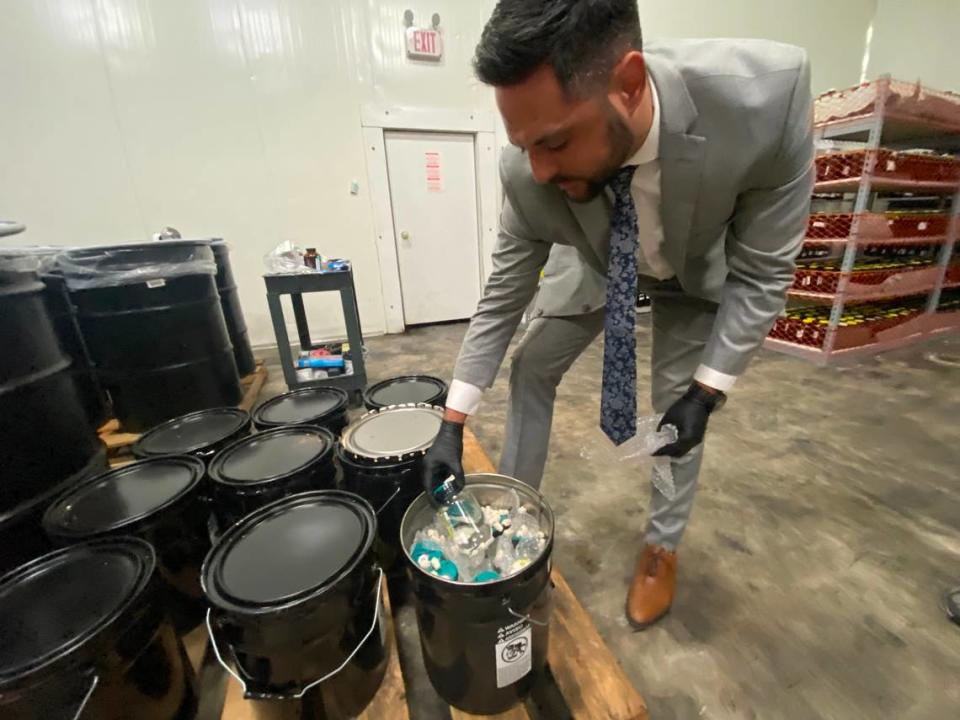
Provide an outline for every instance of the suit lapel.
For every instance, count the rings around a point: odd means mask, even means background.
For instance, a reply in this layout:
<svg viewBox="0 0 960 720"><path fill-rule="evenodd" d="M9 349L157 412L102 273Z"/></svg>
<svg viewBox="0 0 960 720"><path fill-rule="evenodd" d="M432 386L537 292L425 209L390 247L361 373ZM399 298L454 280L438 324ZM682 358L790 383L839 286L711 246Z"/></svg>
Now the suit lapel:
<svg viewBox="0 0 960 720"><path fill-rule="evenodd" d="M661 218L665 239L661 251L671 267L682 278L686 249L700 185L706 146L705 138L689 133L697 118L697 110L690 96L684 79L670 61L651 52L645 55L648 70L657 89L661 107L661 132L659 152L661 175Z"/></svg>

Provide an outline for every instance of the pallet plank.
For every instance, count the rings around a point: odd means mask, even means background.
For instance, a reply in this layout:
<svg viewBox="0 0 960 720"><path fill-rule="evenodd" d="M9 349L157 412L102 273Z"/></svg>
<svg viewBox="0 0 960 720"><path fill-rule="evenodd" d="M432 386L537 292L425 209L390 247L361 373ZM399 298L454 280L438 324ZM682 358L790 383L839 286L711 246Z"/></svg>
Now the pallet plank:
<svg viewBox="0 0 960 720"><path fill-rule="evenodd" d="M465 473L496 473L497 469L488 456L475 435L470 428L465 428L463 440L464 448L462 459Z"/></svg>
<svg viewBox="0 0 960 720"><path fill-rule="evenodd" d="M644 700L628 679L619 663L601 637L589 615L580 603L559 571L555 568L551 576L555 585L554 608L551 619L548 659L554 678L575 718L599 717L617 720L647 720L648 714Z"/></svg>
<svg viewBox="0 0 960 720"><path fill-rule="evenodd" d="M527 711L524 705L521 704L503 713L492 715L474 715L457 709L451 706L450 711L452 720L477 720L481 719L488 720L530 720L530 716Z"/></svg>

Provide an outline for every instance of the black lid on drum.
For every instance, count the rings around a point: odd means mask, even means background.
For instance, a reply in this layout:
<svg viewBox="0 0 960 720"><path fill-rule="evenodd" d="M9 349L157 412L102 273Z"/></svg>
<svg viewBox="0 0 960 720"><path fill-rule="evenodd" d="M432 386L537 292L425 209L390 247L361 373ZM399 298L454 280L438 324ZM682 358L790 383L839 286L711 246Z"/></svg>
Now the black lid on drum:
<svg viewBox="0 0 960 720"><path fill-rule="evenodd" d="M226 610L251 609L295 603L321 593L353 570L370 549L376 533L376 520L372 507L358 496L335 489L302 493L267 505L244 519L224 535L207 557L201 574L204 591L212 604Z"/></svg>
<svg viewBox="0 0 960 720"><path fill-rule="evenodd" d="M82 649L119 618L141 592L149 581L155 566L155 554L149 544L139 539L138 538L100 539L68 547L36 559L0 579L0 688L59 660L86 661Z"/></svg>
<svg viewBox="0 0 960 720"><path fill-rule="evenodd" d="M193 490L204 476L203 462L187 456L167 456L138 461L90 478L59 497L47 510L42 521L47 534L62 537L84 537L123 529L128 530L138 522L170 506Z"/></svg>
<svg viewBox="0 0 960 720"><path fill-rule="evenodd" d="M439 405L445 400L447 389L446 383L439 378L423 375L411 375L393 378L379 382L369 387L364 393L364 404L369 409L376 409L399 404L420 403Z"/></svg>
<svg viewBox="0 0 960 720"><path fill-rule="evenodd" d="M434 406L421 404L388 407L368 413L345 430L342 439L344 450L353 456L369 460L402 458L425 453L433 443L442 421L442 410Z"/></svg>
<svg viewBox="0 0 960 720"><path fill-rule="evenodd" d="M276 428L238 440L217 454L210 463L209 474L214 481L230 485L248 485L282 479L303 471L324 460L333 451L334 439L331 433L323 428L302 425Z"/></svg>
<svg viewBox="0 0 960 720"><path fill-rule="evenodd" d="M133 446L133 454L138 457L145 457L178 454L189 454L209 448L225 441L246 429L251 419L247 412L238 408L227 407L202 410L163 422L143 434Z"/></svg>
<svg viewBox="0 0 960 720"><path fill-rule="evenodd" d="M349 396L343 389L328 387L314 387L297 390L280 395L264 402L254 411L253 418L256 425L261 428L316 423L321 423L327 418L345 411L349 402Z"/></svg>

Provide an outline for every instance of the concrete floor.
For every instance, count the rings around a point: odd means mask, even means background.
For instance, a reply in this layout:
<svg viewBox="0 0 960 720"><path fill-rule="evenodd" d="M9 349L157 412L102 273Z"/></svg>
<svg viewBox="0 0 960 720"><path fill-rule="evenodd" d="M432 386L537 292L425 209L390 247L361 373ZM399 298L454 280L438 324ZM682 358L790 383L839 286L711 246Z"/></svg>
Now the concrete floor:
<svg viewBox="0 0 960 720"><path fill-rule="evenodd" d="M725 409L711 420L697 504L680 553L678 595L671 615L643 633L631 632L623 616L623 602L642 534L649 490L646 476L615 466L596 446L602 345L597 341L573 367L559 390L551 450L543 489L557 516L556 562L647 703L653 720L700 718L870 718L945 720L960 717L960 629L947 621L938 605L942 589L960 583L960 434L957 427L960 371L960 338L891 353L842 368L824 369L778 354L762 352L734 390ZM368 340L370 381L415 371L449 378L466 324L453 324ZM507 363L472 426L496 462L502 444L507 388ZM444 717L415 655L403 657L414 718ZM649 318L642 318L637 336L641 359L649 354ZM398 620L405 637L415 633L413 614L406 608ZM278 368L273 368L267 395L284 390ZM648 363L641 362L637 377L641 388L649 383ZM931 361L931 352L956 362L951 366Z"/></svg>

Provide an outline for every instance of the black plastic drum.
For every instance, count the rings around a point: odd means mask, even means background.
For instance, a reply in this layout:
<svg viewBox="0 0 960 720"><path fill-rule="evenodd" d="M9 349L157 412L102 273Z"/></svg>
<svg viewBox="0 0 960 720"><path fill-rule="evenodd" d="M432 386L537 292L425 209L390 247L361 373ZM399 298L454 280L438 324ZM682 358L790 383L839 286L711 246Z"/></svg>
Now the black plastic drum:
<svg viewBox="0 0 960 720"><path fill-rule="evenodd" d="M69 358L62 352L45 297L45 288L34 272L0 270L0 417L0 515L20 508L89 467L103 448L83 404Z"/></svg>
<svg viewBox="0 0 960 720"><path fill-rule="evenodd" d="M82 403L92 426L97 429L111 417L108 401L95 375L85 343L80 332L76 317L75 309L69 299L64 279L57 269L55 259L65 248L51 246L0 247L0 266L17 265L24 269L36 270L45 287L45 299L61 348L71 361L71 370Z"/></svg>
<svg viewBox="0 0 960 720"><path fill-rule="evenodd" d="M202 621L205 606L200 581L200 569L210 545L207 521L210 511L199 493L205 471L202 462L190 456L168 456L138 461L91 478L59 497L48 509L43 518L44 530L58 544L79 542L95 537L132 535L142 538L154 547L158 556L158 569L165 596L165 604L179 632L187 632Z"/></svg>
<svg viewBox="0 0 960 720"><path fill-rule="evenodd" d="M333 457L335 439L327 429L311 426L289 426L270 430L241 439L218 453L209 464L208 472L212 485L214 501L214 513L221 529L226 529L248 514L269 503L296 493L312 490L334 488L336 481L336 469Z"/></svg>
<svg viewBox="0 0 960 720"><path fill-rule="evenodd" d="M302 703L303 717L343 718L356 717L373 697L384 675L386 659L380 590L381 582L372 551L377 521L370 505L355 495L335 490L303 493L268 505L233 527L215 544L203 567L203 586L212 608L209 625L220 657L231 660L245 689L245 697L271 703Z"/></svg>
<svg viewBox="0 0 960 720"><path fill-rule="evenodd" d="M189 720L196 717L197 699L194 679L183 648L157 598L155 573L156 563L153 548L137 538L99 539L50 553L0 578L0 716L6 720Z"/></svg>
<svg viewBox="0 0 960 720"><path fill-rule="evenodd" d="M255 371L255 362L239 298L237 286L233 275L228 244L222 238L211 241L217 267L216 282L226 325L240 376L246 376Z"/></svg>
<svg viewBox="0 0 960 720"><path fill-rule="evenodd" d="M337 453L342 470L342 488L366 498L378 512L379 543L377 549L381 564L390 575L403 577L404 569L399 542L400 523L409 505L422 491L421 473L423 456L433 443L442 421L442 409L427 405L410 405L386 408L368 413L347 428Z"/></svg>
<svg viewBox="0 0 960 720"><path fill-rule="evenodd" d="M347 422L347 411L349 403L349 397L345 390L329 387L310 387L282 394L263 402L253 411L253 421L258 430L300 424L309 424L327 428L336 436L340 435Z"/></svg>
<svg viewBox="0 0 960 720"><path fill-rule="evenodd" d="M237 407L200 410L159 424L142 435L132 447L133 456L141 459L167 455L191 455L203 460L209 459L222 449L251 432L251 419L249 413Z"/></svg>
<svg viewBox="0 0 960 720"><path fill-rule="evenodd" d="M79 323L102 385L109 391L117 418L124 430L139 432L168 419L199 409L236 405L242 399L238 373L215 282L216 265L209 241L173 241L70 250L57 259L78 314Z"/></svg>
<svg viewBox="0 0 960 720"><path fill-rule="evenodd" d="M422 403L441 407L445 404L447 393L447 384L442 380L435 377L423 375L411 375L393 378L373 384L364 391L363 396L365 407L371 410L399 404Z"/></svg>
<svg viewBox="0 0 960 720"><path fill-rule="evenodd" d="M404 551L412 581L423 659L431 682L438 693L448 703L471 714L484 715L503 712L522 701L546 667L551 596L550 573L554 531L554 516L548 504L536 490L518 480L494 474L467 475L467 485L479 502L495 504L505 490L515 491L526 510L539 519L541 530L547 535L547 543L541 555L516 575L482 583L465 583L448 580L423 570L411 557L410 550L416 531L430 524L436 511L425 494L412 503L403 520L401 529Z"/></svg>

